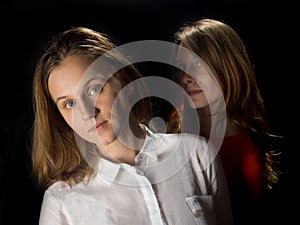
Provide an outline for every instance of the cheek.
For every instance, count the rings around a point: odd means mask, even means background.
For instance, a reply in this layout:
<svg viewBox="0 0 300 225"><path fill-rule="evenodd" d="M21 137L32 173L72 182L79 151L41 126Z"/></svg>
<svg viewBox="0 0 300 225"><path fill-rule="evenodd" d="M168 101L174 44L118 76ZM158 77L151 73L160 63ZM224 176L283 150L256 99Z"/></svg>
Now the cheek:
<svg viewBox="0 0 300 225"><path fill-rule="evenodd" d="M60 113L67 124L73 129L72 117L72 113L70 112L64 112L60 111Z"/></svg>
<svg viewBox="0 0 300 225"><path fill-rule="evenodd" d="M92 128L92 124L84 120L82 120L81 115L79 115L73 114L75 115L74 117L71 115L66 115L65 120L73 130L75 132L82 138L88 141L93 142L95 135L97 138L97 135L88 131Z"/></svg>
<svg viewBox="0 0 300 225"><path fill-rule="evenodd" d="M213 101L224 96L221 95L223 95L222 91L218 84L217 83L212 81L211 79L207 84L208 90L209 90L208 95L209 93L209 100L210 98L212 102Z"/></svg>
<svg viewBox="0 0 300 225"><path fill-rule="evenodd" d="M101 94L100 94L97 99L95 99L94 103L94 107L100 110L100 114L107 112L110 112L112 109L114 103L115 105L116 95L114 92L106 92Z"/></svg>
<svg viewBox="0 0 300 225"><path fill-rule="evenodd" d="M200 109L208 106L209 104L208 99L207 99L205 94L203 93L201 94L192 100L189 101L191 107L195 109Z"/></svg>

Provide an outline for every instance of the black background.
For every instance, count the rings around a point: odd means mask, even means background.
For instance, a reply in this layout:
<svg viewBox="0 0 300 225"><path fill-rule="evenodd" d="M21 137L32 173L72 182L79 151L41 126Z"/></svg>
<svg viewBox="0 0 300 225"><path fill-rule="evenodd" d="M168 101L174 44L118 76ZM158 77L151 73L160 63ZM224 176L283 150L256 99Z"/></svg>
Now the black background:
<svg viewBox="0 0 300 225"><path fill-rule="evenodd" d="M38 216L43 193L36 188L34 181L29 175L30 167L28 143L29 139L29 132L33 119L31 96L31 83L36 62L46 43L56 33L72 26L86 26L110 35L118 45L133 41L150 39L172 41L173 33L185 22L205 17L220 19L232 26L244 40L256 69L257 77L266 105L270 125L274 132L285 137L279 144L282 152L280 159L280 166L283 173L278 184L274 189L270 203L265 209L266 216L270 218L269 224L292 224L298 212L299 193L296 183L299 177L296 166L297 152L299 148L296 141L299 135L298 108L297 77L299 73L296 67L299 59L298 44L296 32L298 28L296 8L287 1L282 2L251 0L151 0L105 0L99 1L85 0L61 1L57 0L39 1L2 1L0 5L1 87L0 133L1 143L0 150L0 225L6 225L10 224L31 225L38 224ZM158 102L156 112L162 116L165 111ZM155 71L156 75L165 75Z"/></svg>

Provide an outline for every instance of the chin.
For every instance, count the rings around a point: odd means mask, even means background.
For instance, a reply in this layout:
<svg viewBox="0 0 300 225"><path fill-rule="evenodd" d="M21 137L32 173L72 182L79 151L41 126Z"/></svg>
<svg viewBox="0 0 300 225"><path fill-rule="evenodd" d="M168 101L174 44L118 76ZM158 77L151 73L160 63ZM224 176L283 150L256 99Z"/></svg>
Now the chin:
<svg viewBox="0 0 300 225"><path fill-rule="evenodd" d="M192 109L202 109L207 107L210 105L207 103L203 103L195 102L197 103L193 102L192 104L189 104Z"/></svg>

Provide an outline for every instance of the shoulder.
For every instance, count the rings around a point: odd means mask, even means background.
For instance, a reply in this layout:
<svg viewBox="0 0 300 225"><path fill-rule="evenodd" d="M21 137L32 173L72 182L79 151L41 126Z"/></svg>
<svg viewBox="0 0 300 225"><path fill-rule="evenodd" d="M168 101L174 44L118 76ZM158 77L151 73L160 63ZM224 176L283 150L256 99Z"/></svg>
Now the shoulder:
<svg viewBox="0 0 300 225"><path fill-rule="evenodd" d="M45 193L51 194L59 192L71 190L71 187L66 183L62 181L59 181L55 183L48 187Z"/></svg>
<svg viewBox="0 0 300 225"><path fill-rule="evenodd" d="M44 194L44 201L54 199L60 199L62 195L63 196L64 196L72 191L72 188L66 183L62 181L58 181L47 188Z"/></svg>
<svg viewBox="0 0 300 225"><path fill-rule="evenodd" d="M175 153L180 157L185 157L183 156L189 157L194 154L204 155L203 153L207 152L209 148L208 141L204 138L197 135L190 134L186 133L149 133L145 143L144 147L147 151L154 150L158 155L165 156ZM164 158L166 157L161 157Z"/></svg>
<svg viewBox="0 0 300 225"><path fill-rule="evenodd" d="M86 196L88 194L84 194L86 189L87 188L83 189L83 182L74 185L71 187L66 183L62 181L58 181L50 186L48 188L45 192L41 207L40 216L40 224L78 224L73 222L75 221L79 222L78 217L83 215L87 215L87 211L83 211L83 208L77 206L84 206L87 199ZM71 222L68 221L70 218ZM88 191L85 192L89 193Z"/></svg>
<svg viewBox="0 0 300 225"><path fill-rule="evenodd" d="M162 140L171 145L182 146L200 146L204 147L208 145L207 139L203 138L205 137L200 137L200 136L187 133L152 133L151 135L157 139L160 140Z"/></svg>
<svg viewBox="0 0 300 225"><path fill-rule="evenodd" d="M190 166L196 171L204 171L212 173L212 171L217 171L220 166L221 166L220 161L218 157L218 149L208 140L204 137L187 133L175 133L173 134L154 134L165 140L165 142L169 144L164 148L159 148L158 151L161 155L166 154L173 160L172 163L178 163L182 165Z"/></svg>
<svg viewBox="0 0 300 225"><path fill-rule="evenodd" d="M72 186L71 186L65 182L61 181L58 181L47 188L44 194L44 198L49 198L54 197L57 199L64 199L69 197L70 195L83 193L87 188L88 190L88 183L86 183L83 181L76 184L72 184Z"/></svg>
<svg viewBox="0 0 300 225"><path fill-rule="evenodd" d="M86 194L87 192L88 194L88 188L89 188L87 183L81 182L77 184L73 184L72 186L62 181L59 181L48 187L44 194L43 201L53 205L63 205L64 202L69 202L79 198L84 198Z"/></svg>

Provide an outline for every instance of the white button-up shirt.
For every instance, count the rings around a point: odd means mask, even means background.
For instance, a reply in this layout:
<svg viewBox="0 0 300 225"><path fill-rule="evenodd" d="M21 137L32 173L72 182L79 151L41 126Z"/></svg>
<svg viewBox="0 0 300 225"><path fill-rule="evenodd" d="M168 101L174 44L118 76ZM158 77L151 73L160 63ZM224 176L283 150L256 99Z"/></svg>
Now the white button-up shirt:
<svg viewBox="0 0 300 225"><path fill-rule="evenodd" d="M221 165L218 157L214 157L212 146L208 145L205 139L186 134L162 134L154 133L147 129L147 135L143 147L135 158L136 166L131 166L124 163L114 163L102 158L99 163L96 176L89 182L83 182L75 184L71 188L63 182L58 182L49 187L45 192L40 215L40 225L166 225L227 225L232 224L232 212L226 183Z"/></svg>

